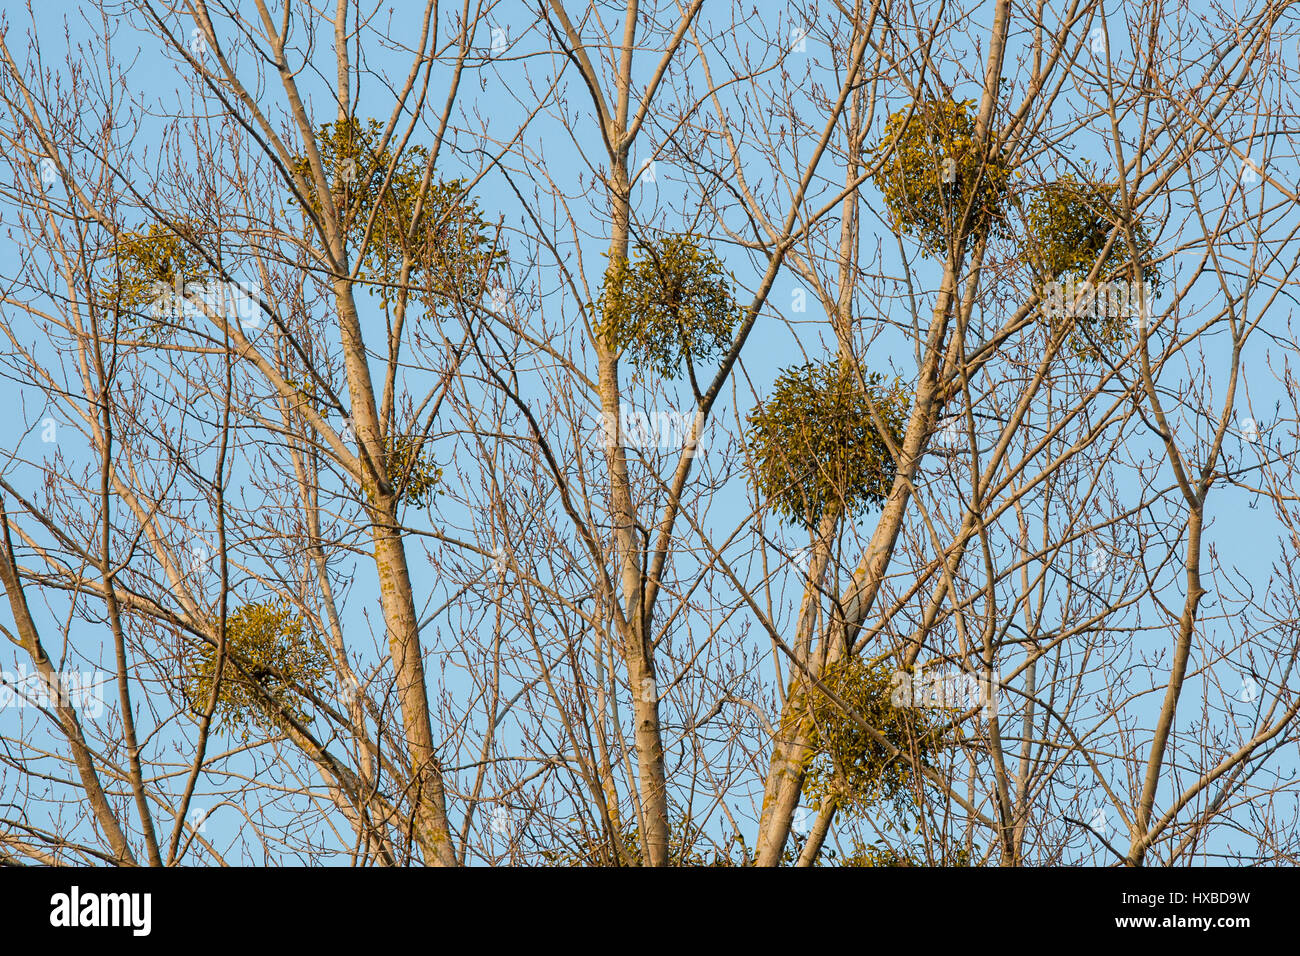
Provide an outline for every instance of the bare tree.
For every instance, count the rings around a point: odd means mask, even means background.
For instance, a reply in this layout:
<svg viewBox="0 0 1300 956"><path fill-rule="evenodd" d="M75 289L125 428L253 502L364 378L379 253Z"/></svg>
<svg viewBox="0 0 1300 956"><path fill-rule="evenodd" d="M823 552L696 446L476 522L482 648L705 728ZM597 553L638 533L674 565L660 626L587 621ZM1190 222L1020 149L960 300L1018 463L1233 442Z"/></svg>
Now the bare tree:
<svg viewBox="0 0 1300 956"><path fill-rule="evenodd" d="M85 19L60 57L48 22L35 14L25 52L14 23L0 24L0 78L10 256L0 316L17 410L0 477L0 570L9 616L1 779L0 852L15 860L165 864L348 857L358 864L1137 864L1294 860L1295 625L1292 350L1283 319L1296 262L1288 116L1274 104L1290 83L1289 3L1268 4L1244 22L1167 7L1076 2L1061 10L876 2L744 11L701 4L484 4L396 13L343 0L327 10L259 1L243 6L133 4L122 19Z"/></svg>

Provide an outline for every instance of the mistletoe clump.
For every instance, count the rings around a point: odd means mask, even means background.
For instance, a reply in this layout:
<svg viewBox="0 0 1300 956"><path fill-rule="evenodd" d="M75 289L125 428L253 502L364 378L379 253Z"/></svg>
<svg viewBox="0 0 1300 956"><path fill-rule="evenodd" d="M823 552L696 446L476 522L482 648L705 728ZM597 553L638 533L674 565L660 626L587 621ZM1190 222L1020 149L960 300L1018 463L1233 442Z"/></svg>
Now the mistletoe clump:
<svg viewBox="0 0 1300 956"><path fill-rule="evenodd" d="M870 663L855 654L828 667L821 683L902 753L896 756L869 735L857 721L829 696L816 688L810 689L807 711L813 753L807 765L803 793L810 802L851 808L861 811L888 800L900 812L914 805L921 767L929 767L940 742L940 729L934 714L926 710L895 707L891 702L892 668L882 663Z"/></svg>
<svg viewBox="0 0 1300 956"><path fill-rule="evenodd" d="M987 158L975 138L974 100L954 101L950 100L924 100L890 115L879 143L867 155L876 170L872 180L884 199L895 232L915 236L925 254L943 257L965 221L974 235L1005 230L1004 207L1009 188L1010 170L999 154Z"/></svg>
<svg viewBox="0 0 1300 956"><path fill-rule="evenodd" d="M98 290L98 297L105 308L119 312L122 330L148 341L159 341L184 313L187 287L192 294L211 277L211 272L191 242L195 231L191 223L182 221L170 227L154 223L143 231L123 231L113 241L110 279Z"/></svg>
<svg viewBox="0 0 1300 956"><path fill-rule="evenodd" d="M845 854L835 865L846 867L914 867L927 865L926 856L918 850L914 853L904 846L901 850L887 845L882 841L868 845L854 837L851 851ZM972 865L972 853L964 846L949 847L943 845L937 865L948 867L966 867Z"/></svg>
<svg viewBox="0 0 1300 956"><path fill-rule="evenodd" d="M684 361L693 362L719 355L729 348L740 313L733 298L729 278L717 256L692 235L681 234L636 244L633 260L616 259L607 271L599 302L600 319L597 330L609 347L622 350L634 366L653 369L665 377L675 377Z"/></svg>
<svg viewBox="0 0 1300 956"><path fill-rule="evenodd" d="M1143 295L1148 303L1160 286L1161 275L1152 260L1154 249L1147 222L1140 220L1133 223L1133 235L1140 259L1135 267L1122 229L1117 233L1091 287L1078 288L1077 283L1088 279L1113 231L1121 224L1119 184L1066 176L1042 187L1025 207L1025 228L1029 243L1028 258L1035 263L1047 285L1044 296L1051 306L1046 311L1054 333L1063 322L1073 322L1067 344L1073 353L1086 361L1098 361L1104 350L1128 341L1132 334L1132 317L1140 305L1135 283L1145 283ZM1063 294L1062 279L1067 283Z"/></svg>
<svg viewBox="0 0 1300 956"><path fill-rule="evenodd" d="M772 396L749 414L747 443L756 462L751 481L779 515L811 529L816 527L823 514L850 515L882 503L892 487L897 465L871 414L873 408L896 448L900 445L910 403L899 379L889 383L877 372L864 377L854 364L840 360L816 365L806 365L787 370L777 380Z"/></svg>
<svg viewBox="0 0 1300 956"><path fill-rule="evenodd" d="M322 125L316 138L329 184L328 199L346 237L361 257L361 278L369 283L385 307L396 300L402 290L431 310L444 309L456 304L476 303L494 287L507 259L491 226L483 217L477 203L466 194L464 179L435 180L427 148L409 144L400 154L383 141L381 124L373 118L363 123L355 118ZM306 156L296 158L291 170L310 186L308 206L318 216L324 209Z"/></svg>
<svg viewBox="0 0 1300 956"><path fill-rule="evenodd" d="M1085 279L1092 270L1113 230L1119 225L1119 186L1115 183L1078 180L1071 174L1038 189L1025 210L1025 223L1030 242L1031 257L1037 258L1046 277L1058 280L1068 277ZM1130 278L1133 272L1127 243L1121 229L1096 277L1099 282ZM1139 255L1149 258L1153 247L1146 222L1136 221L1133 230ZM1147 261L1137 270L1145 281L1157 288L1161 276L1153 263Z"/></svg>
<svg viewBox="0 0 1300 956"><path fill-rule="evenodd" d="M443 471L432 458L421 454L423 442L419 437L400 435L395 438L390 437L385 444L385 468L398 499L422 507L426 506L438 492Z"/></svg>
<svg viewBox="0 0 1300 956"><path fill-rule="evenodd" d="M322 687L331 662L325 648L306 631L301 616L295 615L286 600L274 600L243 605L226 617L226 661L221 678L214 717L244 729L245 738L250 724L271 727L277 726L282 710L299 723L307 720L301 690L315 691ZM187 669L184 688L188 705L194 714L203 710L210 698L217 665L217 647L213 644L203 644Z"/></svg>

